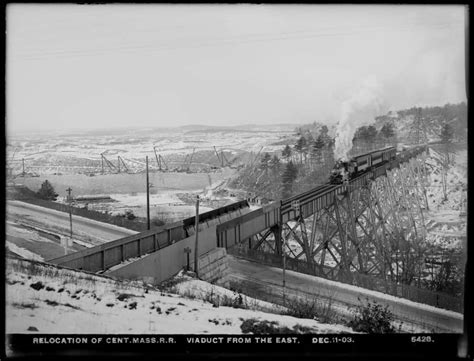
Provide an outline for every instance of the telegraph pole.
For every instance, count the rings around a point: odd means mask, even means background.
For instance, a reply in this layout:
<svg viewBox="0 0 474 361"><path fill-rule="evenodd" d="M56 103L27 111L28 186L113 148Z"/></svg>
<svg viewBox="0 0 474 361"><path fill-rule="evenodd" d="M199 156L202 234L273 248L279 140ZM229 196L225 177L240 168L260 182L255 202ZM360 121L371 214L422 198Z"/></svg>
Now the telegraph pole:
<svg viewBox="0 0 474 361"><path fill-rule="evenodd" d="M283 246L282 244L283 250L283 270L282 274L283 278L283 305L286 306L286 237L283 233L283 231L282 230Z"/></svg>
<svg viewBox="0 0 474 361"><path fill-rule="evenodd" d="M149 231L151 227L150 224L150 211L149 192L150 185L149 183L149 179L148 160L148 156L146 156L146 181L147 199L147 228Z"/></svg>
<svg viewBox="0 0 474 361"><path fill-rule="evenodd" d="M25 177L25 160L26 159L22 158L22 176Z"/></svg>
<svg viewBox="0 0 474 361"><path fill-rule="evenodd" d="M70 186L69 188L65 190L68 192L68 196L69 210L70 228L70 236L72 239L72 215L71 192L72 190Z"/></svg>
<svg viewBox="0 0 474 361"><path fill-rule="evenodd" d="M196 205L195 227L195 240L194 259L194 265L196 276L197 278L198 276L198 247L199 219L199 196L197 196Z"/></svg>

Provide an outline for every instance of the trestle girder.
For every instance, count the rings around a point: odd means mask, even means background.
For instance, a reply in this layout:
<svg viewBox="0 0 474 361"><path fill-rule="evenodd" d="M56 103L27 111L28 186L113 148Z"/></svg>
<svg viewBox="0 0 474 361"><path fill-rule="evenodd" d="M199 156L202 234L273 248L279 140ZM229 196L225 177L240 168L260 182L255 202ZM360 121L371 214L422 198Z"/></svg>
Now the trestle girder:
<svg viewBox="0 0 474 361"><path fill-rule="evenodd" d="M321 272L334 274L339 279L348 279L355 273L374 275L385 279L398 280L412 277L416 272L420 244L426 232L423 210L428 208L425 189L428 175L425 165L426 154L416 157L394 169L387 171L387 175L379 177L360 188L350 189L345 193L337 196L333 203L317 211L305 219L297 212L297 218L281 225L280 229L269 230L256 237L252 248L281 254L282 247L287 256L316 265ZM275 246L279 233L284 241Z"/></svg>

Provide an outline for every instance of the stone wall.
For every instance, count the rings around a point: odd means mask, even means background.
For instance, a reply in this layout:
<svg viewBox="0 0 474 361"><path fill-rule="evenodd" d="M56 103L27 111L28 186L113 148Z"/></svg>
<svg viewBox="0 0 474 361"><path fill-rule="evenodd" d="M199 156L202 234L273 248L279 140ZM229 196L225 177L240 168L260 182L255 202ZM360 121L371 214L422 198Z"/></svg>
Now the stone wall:
<svg viewBox="0 0 474 361"><path fill-rule="evenodd" d="M216 248L200 256L199 261L199 278L204 281L227 287L229 282L227 278L229 271L228 266L226 248Z"/></svg>

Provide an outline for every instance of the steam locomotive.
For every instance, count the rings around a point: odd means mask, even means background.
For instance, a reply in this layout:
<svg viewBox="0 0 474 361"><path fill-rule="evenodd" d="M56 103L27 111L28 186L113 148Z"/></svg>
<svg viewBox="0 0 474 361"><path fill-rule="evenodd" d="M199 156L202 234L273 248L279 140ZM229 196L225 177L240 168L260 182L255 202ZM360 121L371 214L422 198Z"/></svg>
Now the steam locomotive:
<svg viewBox="0 0 474 361"><path fill-rule="evenodd" d="M396 156L396 147L389 147L371 152L357 156L347 161L338 160L330 174L329 182L332 184L340 184L356 177L364 172L380 165L395 158Z"/></svg>

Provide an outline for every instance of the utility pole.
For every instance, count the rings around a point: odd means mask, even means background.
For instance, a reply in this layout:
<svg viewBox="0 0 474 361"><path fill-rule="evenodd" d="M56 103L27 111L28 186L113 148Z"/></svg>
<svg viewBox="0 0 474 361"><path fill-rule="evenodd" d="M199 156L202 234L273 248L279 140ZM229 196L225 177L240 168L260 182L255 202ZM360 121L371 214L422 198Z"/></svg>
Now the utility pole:
<svg viewBox="0 0 474 361"><path fill-rule="evenodd" d="M149 183L149 179L148 160L148 156L146 156L146 182L147 200L147 229L150 230L150 211L149 192L150 185Z"/></svg>
<svg viewBox="0 0 474 361"><path fill-rule="evenodd" d="M283 305L286 306L286 236L285 236L283 231L282 230L283 246L282 244L283 250L283 274L282 272L283 278Z"/></svg>
<svg viewBox="0 0 474 361"><path fill-rule="evenodd" d="M197 196L196 205L195 227L195 239L194 258L194 270L195 268L196 277L198 277L198 247L199 219L199 196Z"/></svg>
<svg viewBox="0 0 474 361"><path fill-rule="evenodd" d="M187 259L187 266L186 270L189 271L190 271L190 258L191 248L189 247L185 247L184 249L184 253L186 253Z"/></svg>
<svg viewBox="0 0 474 361"><path fill-rule="evenodd" d="M72 190L70 186L69 188L65 190L68 192L68 196L69 210L70 228L70 236L72 239L72 215L71 192Z"/></svg>
<svg viewBox="0 0 474 361"><path fill-rule="evenodd" d="M22 158L22 176L25 177L25 160L26 159Z"/></svg>

